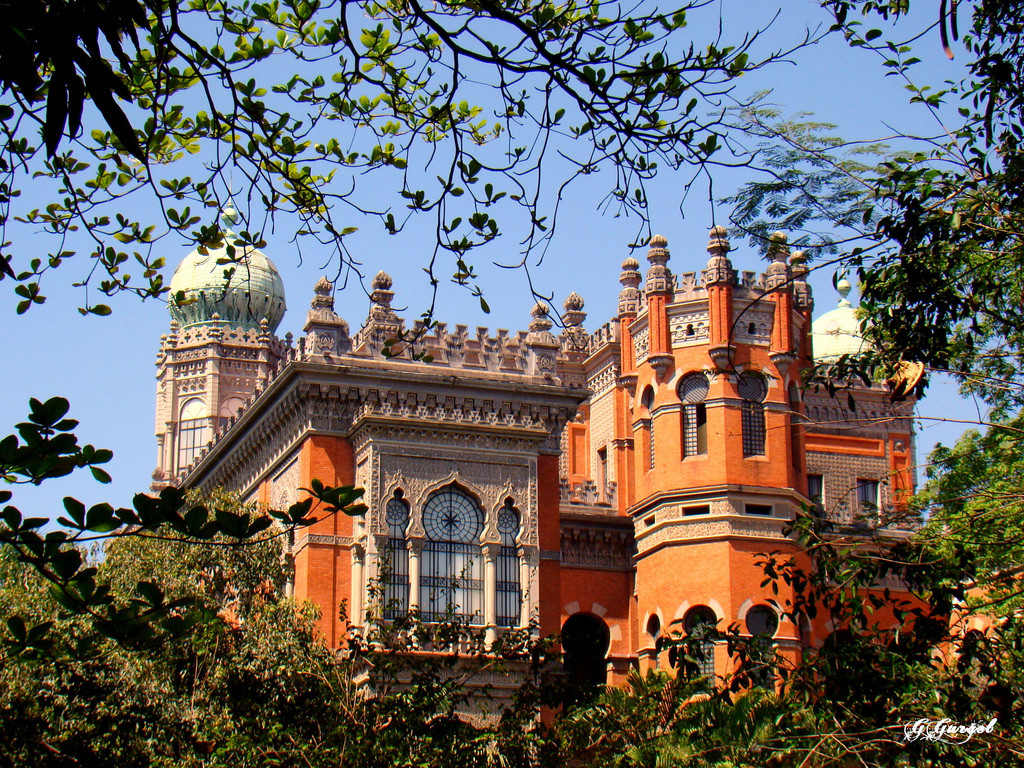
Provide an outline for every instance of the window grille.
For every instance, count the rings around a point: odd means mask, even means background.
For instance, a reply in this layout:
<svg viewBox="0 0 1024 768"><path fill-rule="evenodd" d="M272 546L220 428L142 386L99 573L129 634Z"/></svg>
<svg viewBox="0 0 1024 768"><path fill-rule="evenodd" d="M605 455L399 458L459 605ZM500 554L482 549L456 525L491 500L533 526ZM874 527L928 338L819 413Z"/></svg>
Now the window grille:
<svg viewBox="0 0 1024 768"><path fill-rule="evenodd" d="M497 561L496 610L496 621L499 626L516 627L520 625L522 598L520 578L520 561L516 539L520 530L519 516L513 506L512 500L508 499L498 515L498 531L501 537L501 545Z"/></svg>
<svg viewBox="0 0 1024 768"><path fill-rule="evenodd" d="M656 461L655 444L654 416L651 412L654 402L654 389L648 386L645 390L641 400L641 405L646 410L645 418L648 466L648 470L654 470Z"/></svg>
<svg viewBox="0 0 1024 768"><path fill-rule="evenodd" d="M696 659L698 667L694 671L696 676L703 676L713 679L715 675L715 640L707 635L715 630L717 623L717 618L713 610L706 606L697 606L686 613L683 624L686 635L694 638L688 645L688 655Z"/></svg>
<svg viewBox="0 0 1024 768"><path fill-rule="evenodd" d="M743 400L741 424L742 428L743 455L747 457L765 455L765 434L766 430L764 408L763 402L767 394L767 387L763 376L757 374L745 373L740 376L738 384L738 391Z"/></svg>
<svg viewBox="0 0 1024 768"><path fill-rule="evenodd" d="M702 374L692 374L683 378L679 387L679 396L683 403L683 456L703 455L707 453L707 420L705 400L709 391L709 384L707 378Z"/></svg>
<svg viewBox="0 0 1024 768"><path fill-rule="evenodd" d="M409 515L408 507L401 497L401 491L395 491L395 497L389 500L386 506L385 518L388 528L388 538L384 548L381 581L384 591L383 618L388 619L402 618L409 610L409 556L406 537Z"/></svg>
<svg viewBox="0 0 1024 768"><path fill-rule="evenodd" d="M774 686L774 653L773 638L778 628L778 616L769 606L759 605L751 608L746 615L746 628L751 637L749 650L750 668L750 676L754 685L769 689Z"/></svg>
<svg viewBox="0 0 1024 768"><path fill-rule="evenodd" d="M450 615L474 623L482 623L484 602L483 561L479 540L483 525L482 509L468 495L454 488L448 488L433 494L425 505L423 516L424 529L427 539L424 543L421 563L420 604L423 618L428 621L436 621Z"/></svg>

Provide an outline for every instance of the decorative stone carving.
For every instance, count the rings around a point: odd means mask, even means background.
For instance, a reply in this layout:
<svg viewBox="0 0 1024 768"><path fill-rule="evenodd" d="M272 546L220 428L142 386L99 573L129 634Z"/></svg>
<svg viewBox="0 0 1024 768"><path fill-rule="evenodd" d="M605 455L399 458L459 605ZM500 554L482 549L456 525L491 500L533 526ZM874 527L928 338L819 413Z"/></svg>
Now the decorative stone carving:
<svg viewBox="0 0 1024 768"><path fill-rule="evenodd" d="M635 316L639 313L640 293L638 287L641 280L641 275L639 271L639 262L631 256L623 261L620 282L623 286L619 294L618 317Z"/></svg>
<svg viewBox="0 0 1024 768"><path fill-rule="evenodd" d="M631 532L627 529L620 529L601 527L589 527L581 525L563 525L561 532L561 562L563 566L621 570L631 570L633 565L633 545Z"/></svg>
<svg viewBox="0 0 1024 768"><path fill-rule="evenodd" d="M633 337L634 351L636 364L638 365L647 360L650 345L649 340L649 330L645 328L636 333Z"/></svg>
<svg viewBox="0 0 1024 768"><path fill-rule="evenodd" d="M786 260L789 255L786 235L781 232L776 232L771 235L768 253L771 263L766 271L764 281L767 291L776 291L788 286L790 279L790 271Z"/></svg>
<svg viewBox="0 0 1024 768"><path fill-rule="evenodd" d="M710 323L708 311L669 316L669 331L673 348L707 343L710 331Z"/></svg>
<svg viewBox="0 0 1024 768"><path fill-rule="evenodd" d="M703 281L705 286L734 283L736 278L732 265L727 255L731 249L725 227L717 226L711 229L707 250L711 257L704 272Z"/></svg>

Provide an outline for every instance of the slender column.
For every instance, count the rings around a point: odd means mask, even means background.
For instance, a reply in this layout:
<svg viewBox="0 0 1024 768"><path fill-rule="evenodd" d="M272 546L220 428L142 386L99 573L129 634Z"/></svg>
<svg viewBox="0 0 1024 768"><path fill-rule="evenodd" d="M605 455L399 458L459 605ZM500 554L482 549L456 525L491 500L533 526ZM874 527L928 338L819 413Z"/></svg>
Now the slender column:
<svg viewBox="0 0 1024 768"><path fill-rule="evenodd" d="M177 422L173 421L168 421L165 426L166 428L167 441L164 447L165 452L164 454L166 461L165 465L168 475L172 478L176 477L180 469L177 465L177 443L176 426Z"/></svg>
<svg viewBox="0 0 1024 768"><path fill-rule="evenodd" d="M532 595L531 586L531 571L528 559L526 548L521 546L518 551L520 594L520 614L518 624L519 628L524 628L529 625L530 617L530 596Z"/></svg>
<svg viewBox="0 0 1024 768"><path fill-rule="evenodd" d="M365 547L360 543L356 543L351 546L352 574L351 596L350 600L351 608L351 620L354 625L361 626L364 622L364 589Z"/></svg>
<svg viewBox="0 0 1024 768"><path fill-rule="evenodd" d="M486 628L486 639L488 643L496 642L497 636L496 628L497 622L497 559L500 552L501 544L488 543L483 545L484 563L484 621Z"/></svg>
<svg viewBox="0 0 1024 768"><path fill-rule="evenodd" d="M411 538L408 542L409 559L408 566L409 590L409 611L415 611L420 609L420 593L421 555L423 543L423 539Z"/></svg>

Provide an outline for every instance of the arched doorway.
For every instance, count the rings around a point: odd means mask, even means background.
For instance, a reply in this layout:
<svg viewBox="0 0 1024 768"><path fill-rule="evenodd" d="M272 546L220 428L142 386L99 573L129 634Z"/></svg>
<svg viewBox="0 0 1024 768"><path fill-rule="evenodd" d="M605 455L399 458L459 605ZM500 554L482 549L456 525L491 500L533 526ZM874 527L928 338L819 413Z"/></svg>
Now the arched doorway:
<svg viewBox="0 0 1024 768"><path fill-rule="evenodd" d="M563 651L563 668L566 674L567 690L566 703L573 703L591 694L607 682L607 671L606 658L610 644L610 632L608 626L601 618L589 613L577 613L569 617L562 626L561 635L561 643Z"/></svg>

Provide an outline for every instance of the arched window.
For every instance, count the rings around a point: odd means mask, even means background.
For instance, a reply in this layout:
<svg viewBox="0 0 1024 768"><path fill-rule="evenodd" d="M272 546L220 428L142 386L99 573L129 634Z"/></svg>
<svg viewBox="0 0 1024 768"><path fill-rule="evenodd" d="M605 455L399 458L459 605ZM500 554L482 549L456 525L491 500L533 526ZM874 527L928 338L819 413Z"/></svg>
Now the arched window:
<svg viewBox="0 0 1024 768"><path fill-rule="evenodd" d="M245 401L240 397L231 397L221 403L219 417L219 424L221 429L226 429L232 417L237 417L238 411L245 406Z"/></svg>
<svg viewBox="0 0 1024 768"><path fill-rule="evenodd" d="M501 543L497 563L496 606L496 621L499 626L518 627L521 622L522 593L520 579L520 561L516 539L520 531L520 516L514 508L512 499L508 498L498 515L498 532L501 538Z"/></svg>
<svg viewBox="0 0 1024 768"><path fill-rule="evenodd" d="M657 614L652 614L649 618L646 625L646 633L648 636L648 645L655 650L651 657L651 665L653 669L658 669L660 665L660 660L658 650L658 640L661 634L661 621Z"/></svg>
<svg viewBox="0 0 1024 768"><path fill-rule="evenodd" d="M203 401L197 398L193 398L184 405L181 411L178 427L177 452L177 470L183 470L190 466L195 460L211 438L209 419L204 418L206 409Z"/></svg>
<svg viewBox="0 0 1024 768"><path fill-rule="evenodd" d="M772 689L774 677L773 660L774 653L772 640L778 628L778 616L772 608L766 605L755 605L747 611L745 622L747 631L751 636L749 655L751 664L750 676L754 685Z"/></svg>
<svg viewBox="0 0 1024 768"><path fill-rule="evenodd" d="M742 373L738 382L738 391L743 400L742 409L742 433L743 453L744 457L765 455L765 425L764 400L767 394L767 386L763 376L755 373Z"/></svg>
<svg viewBox="0 0 1024 768"><path fill-rule="evenodd" d="M707 454L707 418L705 400L709 391L708 379L704 374L696 373L684 377L680 383L678 390L680 399L683 403L683 457L701 455Z"/></svg>
<svg viewBox="0 0 1024 768"><path fill-rule="evenodd" d="M696 662L696 668L689 670L697 676L703 676L713 680L715 676L715 641L713 635L717 625L717 618L713 610L707 606L697 606L688 610L684 617L683 627L688 638L687 647L687 652Z"/></svg>
<svg viewBox="0 0 1024 768"><path fill-rule="evenodd" d="M385 521L388 527L388 537L382 553L382 564L381 583L384 593L383 617L388 620L405 616L409 608L409 554L407 546L406 531L409 521L409 508L405 501L401 490L396 490L393 497L388 502L385 509Z"/></svg>
<svg viewBox="0 0 1024 768"><path fill-rule="evenodd" d="M654 421L651 411L654 403L654 389L648 386L644 391L641 401L641 405L645 412L644 414L646 431L647 465L649 470L653 470L655 466L655 444Z"/></svg>
<svg viewBox="0 0 1024 768"><path fill-rule="evenodd" d="M652 644L657 640L661 633L661 624L660 619L656 614L652 614L649 618L646 627L646 632L649 637Z"/></svg>
<svg viewBox="0 0 1024 768"><path fill-rule="evenodd" d="M422 552L420 588L420 604L423 618L428 621L435 621L451 615L476 624L483 622L484 602L483 561L479 539L483 526L483 513L476 501L456 487L448 487L431 495L424 508L423 523L426 536Z"/></svg>

